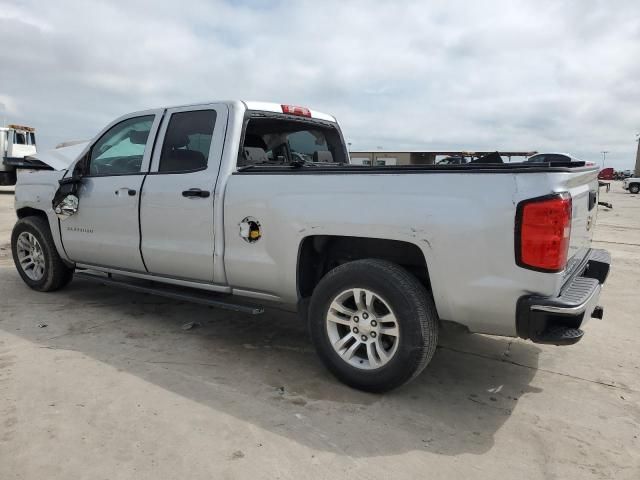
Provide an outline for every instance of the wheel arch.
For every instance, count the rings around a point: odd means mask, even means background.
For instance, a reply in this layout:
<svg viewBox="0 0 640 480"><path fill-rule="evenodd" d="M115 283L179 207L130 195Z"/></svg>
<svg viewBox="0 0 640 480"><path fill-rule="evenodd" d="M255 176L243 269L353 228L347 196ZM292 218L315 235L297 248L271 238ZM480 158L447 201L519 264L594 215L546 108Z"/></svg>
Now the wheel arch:
<svg viewBox="0 0 640 480"><path fill-rule="evenodd" d="M368 258L387 260L402 266L416 276L429 292L431 289L431 281L427 261L420 247L413 243L401 240L350 236L326 235L304 236L299 246L296 273L296 281L299 299L304 299L310 297L321 278L332 269L347 262Z"/></svg>
<svg viewBox="0 0 640 480"><path fill-rule="evenodd" d="M27 215L28 211L23 211L24 216L20 218L12 230L11 239L12 254L16 268L25 283L31 288L37 291L48 292L57 290L68 284L73 277L74 267L70 265L60 256L47 216L39 214ZM20 237L26 233L30 235L28 245L20 245ZM20 250L29 252L20 260ZM37 269L41 269L40 275L34 277L33 273L38 273Z"/></svg>
<svg viewBox="0 0 640 480"><path fill-rule="evenodd" d="M42 210L30 207L22 207L16 211L17 217L20 219L30 216L38 216L48 220L47 214Z"/></svg>
<svg viewBox="0 0 640 480"><path fill-rule="evenodd" d="M55 216L53 218L48 214L44 210L28 206L24 206L16 210L16 214L19 220L25 218L32 216L40 217L46 221L49 227L56 248L58 253L65 264L70 267L74 266L75 264L67 255L61 239L59 222Z"/></svg>

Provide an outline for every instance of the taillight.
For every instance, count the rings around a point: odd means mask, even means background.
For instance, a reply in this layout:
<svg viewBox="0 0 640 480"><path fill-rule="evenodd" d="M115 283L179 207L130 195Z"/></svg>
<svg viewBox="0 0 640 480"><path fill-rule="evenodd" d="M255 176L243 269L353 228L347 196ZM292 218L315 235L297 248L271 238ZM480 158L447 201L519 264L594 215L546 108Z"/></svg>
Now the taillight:
<svg viewBox="0 0 640 480"><path fill-rule="evenodd" d="M311 112L308 108L304 107L289 105L285 105L281 105L283 113L307 117L312 117Z"/></svg>
<svg viewBox="0 0 640 480"><path fill-rule="evenodd" d="M565 268L567 261L571 229L572 205L571 197L565 193L523 201L518 205L516 219L516 236L515 240L516 260L517 264L522 267L545 272L559 272Z"/></svg>

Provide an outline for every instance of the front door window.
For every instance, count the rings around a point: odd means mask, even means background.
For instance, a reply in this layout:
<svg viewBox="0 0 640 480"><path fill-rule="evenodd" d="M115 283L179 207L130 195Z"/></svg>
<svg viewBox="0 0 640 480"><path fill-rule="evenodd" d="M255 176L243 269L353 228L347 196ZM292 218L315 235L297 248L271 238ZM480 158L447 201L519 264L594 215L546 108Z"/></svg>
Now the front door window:
<svg viewBox="0 0 640 480"><path fill-rule="evenodd" d="M132 174L140 172L146 144L154 121L154 115L131 118L117 124L107 131L96 143L92 148L89 166L89 175L96 176Z"/></svg>

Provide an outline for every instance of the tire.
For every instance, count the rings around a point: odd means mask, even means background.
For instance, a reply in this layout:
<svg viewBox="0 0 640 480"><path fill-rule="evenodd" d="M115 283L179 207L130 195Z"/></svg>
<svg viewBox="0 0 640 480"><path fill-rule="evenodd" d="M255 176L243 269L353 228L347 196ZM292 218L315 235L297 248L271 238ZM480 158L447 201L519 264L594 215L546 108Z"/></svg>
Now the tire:
<svg viewBox="0 0 640 480"><path fill-rule="evenodd" d="M629 192L633 194L638 194L640 191L640 184L634 183L629 186Z"/></svg>
<svg viewBox="0 0 640 480"><path fill-rule="evenodd" d="M398 387L416 377L430 361L436 350L438 335L438 318L432 296L416 278L405 269L389 261L373 259L365 259L347 263L337 267L324 276L314 290L309 308L309 330L318 355L326 367L342 382L354 388L370 392L385 392ZM386 321L392 318L396 323ZM351 340L344 340L351 335Z"/></svg>
<svg viewBox="0 0 640 480"><path fill-rule="evenodd" d="M56 249L47 220L42 217L30 216L18 220L12 231L11 246L15 266L24 282L31 288L35 290L45 292L57 290L67 285L73 277L74 269L69 267L63 262ZM27 260L25 256L32 259L34 254L32 249L30 258L27 245L36 245L35 250L38 259L36 262ZM23 264L28 262L30 266L37 263L39 267L37 272L35 267L26 269ZM35 242L28 243L33 238Z"/></svg>

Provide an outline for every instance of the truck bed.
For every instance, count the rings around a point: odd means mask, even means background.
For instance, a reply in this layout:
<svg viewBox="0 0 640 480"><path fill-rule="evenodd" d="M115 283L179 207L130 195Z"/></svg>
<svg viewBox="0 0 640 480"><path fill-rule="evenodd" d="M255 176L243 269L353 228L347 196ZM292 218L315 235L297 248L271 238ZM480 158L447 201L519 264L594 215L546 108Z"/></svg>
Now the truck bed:
<svg viewBox="0 0 640 480"><path fill-rule="evenodd" d="M377 166L328 165L303 167L256 165L231 175L225 188L225 269L229 284L263 292L289 304L296 299L296 250L308 236L336 236L369 237L408 242L420 247L428 266L436 305L441 318L462 323L474 332L515 335L514 314L519 296L533 293L545 296L557 296L566 278L589 252L593 225L597 209L590 201L597 188L597 168L576 162L568 165L516 163L496 164ZM569 251L569 264L564 273L542 273L519 267L514 258L514 244L516 207L521 201L561 192L569 192L573 200L572 230ZM242 219L248 211L264 225L263 239L254 246L238 240L236 229L226 223L228 219Z"/></svg>
<svg viewBox="0 0 640 480"><path fill-rule="evenodd" d="M243 174L256 174L292 172L303 174L334 173L341 174L355 174L370 173L374 174L423 173L532 173L559 172L570 172L595 170L593 166L586 166L585 162L547 163L512 162L500 164L476 163L453 165L387 165L375 166L332 164L318 164L314 166L302 167L287 165L253 165L236 173Z"/></svg>

